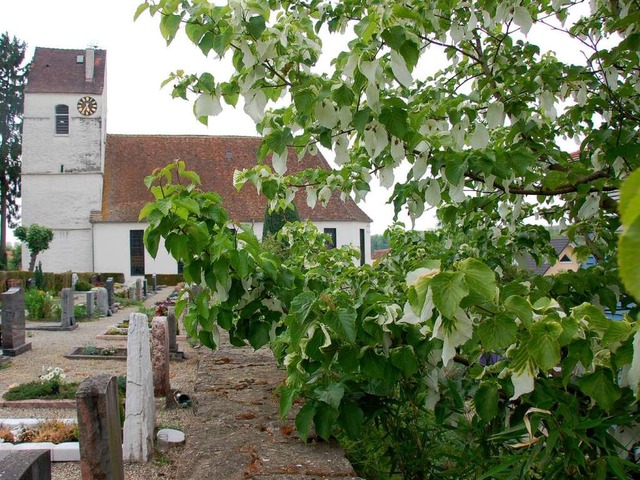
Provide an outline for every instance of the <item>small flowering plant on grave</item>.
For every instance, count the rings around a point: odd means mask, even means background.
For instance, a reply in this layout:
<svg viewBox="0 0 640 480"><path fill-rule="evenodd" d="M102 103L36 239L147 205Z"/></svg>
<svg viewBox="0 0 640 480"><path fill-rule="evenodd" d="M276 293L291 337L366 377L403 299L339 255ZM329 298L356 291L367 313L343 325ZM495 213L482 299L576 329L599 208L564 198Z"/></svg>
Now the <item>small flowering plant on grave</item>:
<svg viewBox="0 0 640 480"><path fill-rule="evenodd" d="M52 392L57 393L62 385L62 384L66 383L66 375L63 369L59 367L50 367L46 368L46 370L44 366L42 368L45 373L39 377L41 383L45 384L49 384Z"/></svg>

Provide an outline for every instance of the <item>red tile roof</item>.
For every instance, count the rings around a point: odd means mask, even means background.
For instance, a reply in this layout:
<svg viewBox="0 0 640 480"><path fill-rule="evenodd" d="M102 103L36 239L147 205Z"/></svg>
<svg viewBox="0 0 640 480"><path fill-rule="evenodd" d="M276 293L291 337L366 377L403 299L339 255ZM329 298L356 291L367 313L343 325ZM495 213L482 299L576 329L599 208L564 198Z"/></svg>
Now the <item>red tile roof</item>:
<svg viewBox="0 0 640 480"><path fill-rule="evenodd" d="M143 179L156 168L165 166L176 159L184 160L188 169L196 171L201 178L203 190L212 190L220 194L231 218L240 222L263 221L266 208L265 196L258 195L254 186L249 184L238 192L233 185L233 175L236 170L248 168L256 165L256 155L261 139L257 137L225 136L112 135L108 135L107 139L102 210L100 217L93 220L105 222L136 222L140 211L145 203L154 199L143 183ZM350 197L343 203L338 195L334 193L326 208L319 204L312 210L307 206L305 192L299 191L295 201L301 219L316 221L347 221L372 222ZM331 168L321 154L314 156L308 154L299 162L295 160L297 156L291 152L288 163L289 172L317 166L326 169Z"/></svg>
<svg viewBox="0 0 640 480"><path fill-rule="evenodd" d="M106 60L106 50L95 50L94 73L94 80L89 82L85 81L85 50L70 50L36 47L29 74L26 89L26 93L71 93L102 94L104 87ZM83 56L83 63L77 63L77 56Z"/></svg>

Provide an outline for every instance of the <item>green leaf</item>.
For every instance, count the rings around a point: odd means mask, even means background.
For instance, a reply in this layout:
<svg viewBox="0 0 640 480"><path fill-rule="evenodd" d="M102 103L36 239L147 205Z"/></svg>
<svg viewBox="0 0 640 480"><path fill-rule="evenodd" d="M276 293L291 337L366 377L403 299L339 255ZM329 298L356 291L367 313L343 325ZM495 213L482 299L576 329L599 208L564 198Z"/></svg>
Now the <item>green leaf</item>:
<svg viewBox="0 0 640 480"><path fill-rule="evenodd" d="M313 418L317 434L325 440L329 440L334 425L338 416L338 412L332 407L323 403L319 403L316 408L316 413Z"/></svg>
<svg viewBox="0 0 640 480"><path fill-rule="evenodd" d="M528 351L535 361L541 370L547 371L556 366L560 361L560 346L558 342L558 338L562 333L562 326L557 322L550 320L544 320L534 324L530 329L531 337L526 345Z"/></svg>
<svg viewBox="0 0 640 480"><path fill-rule="evenodd" d="M402 347L395 348L390 351L390 356L392 365L401 370L404 376L408 378L417 372L419 368L418 360L416 354L411 346L404 346Z"/></svg>
<svg viewBox="0 0 640 480"><path fill-rule="evenodd" d="M458 270L464 273L464 281L469 290L479 294L489 301L493 301L496 296L496 288L495 273L487 265L480 261L472 258L468 258L458 264Z"/></svg>
<svg viewBox="0 0 640 480"><path fill-rule="evenodd" d="M253 320L255 321L251 321L250 326L248 340L252 347L257 350L268 343L270 339L270 334L271 326L268 322L257 321Z"/></svg>
<svg viewBox="0 0 640 480"><path fill-rule="evenodd" d="M623 225L627 226L632 224L640 218L640 169L637 169L625 180L620 191L620 199L618 207Z"/></svg>
<svg viewBox="0 0 640 480"><path fill-rule="evenodd" d="M279 409L280 417L284 419L290 410L298 394L299 390L293 386L285 385L280 391L280 396Z"/></svg>
<svg viewBox="0 0 640 480"><path fill-rule="evenodd" d="M317 99L317 95L309 88L303 89L292 89L293 100L296 108L299 112L304 113L311 113L315 104Z"/></svg>
<svg viewBox="0 0 640 480"><path fill-rule="evenodd" d="M295 420L296 428L298 432L301 439L306 443L308 435L316 411L315 407L311 402L307 401L303 406L297 415Z"/></svg>
<svg viewBox="0 0 640 480"><path fill-rule="evenodd" d="M514 319L504 314L500 314L484 320L476 327L477 334L485 350L490 351L496 351L507 347L515 342L518 326Z"/></svg>
<svg viewBox="0 0 640 480"><path fill-rule="evenodd" d="M453 318L459 306L460 302L469 292L464 281L464 274L460 272L441 272L431 279L431 288L433 292L433 300L435 305L442 314L447 317Z"/></svg>
<svg viewBox="0 0 640 480"><path fill-rule="evenodd" d="M609 412L613 407L614 403L621 397L621 392L619 387L615 382L611 371L604 368L597 368L594 373L578 378L578 385L581 390L595 401L605 410Z"/></svg>
<svg viewBox="0 0 640 480"><path fill-rule="evenodd" d="M364 413L354 402L347 400L343 400L341 405L340 412L338 419L338 422L348 435L353 438L357 438L361 434L364 421Z"/></svg>
<svg viewBox="0 0 640 480"><path fill-rule="evenodd" d="M357 314L354 308L339 308L337 311L337 323L336 327L337 333L353 343L356 338L356 324Z"/></svg>
<svg viewBox="0 0 640 480"><path fill-rule="evenodd" d="M490 422L498 413L499 386L496 382L490 381L483 381L474 396L474 405L481 419L486 422Z"/></svg>
<svg viewBox="0 0 640 480"><path fill-rule="evenodd" d="M389 133L399 138L403 138L407 132L408 128L408 114L406 109L395 107L383 108L379 117L380 122L385 126Z"/></svg>
<svg viewBox="0 0 640 480"><path fill-rule="evenodd" d="M247 29L250 35L255 39L259 38L266 28L265 19L260 15L255 15L250 18L247 24Z"/></svg>
<svg viewBox="0 0 640 480"><path fill-rule="evenodd" d="M386 44L392 49L399 51L406 41L406 32L404 28L397 25L390 28L384 29L381 35Z"/></svg>
<svg viewBox="0 0 640 480"><path fill-rule="evenodd" d="M149 8L149 4L145 1L145 2L141 4L138 6L134 15L134 21L136 21L139 16L147 9Z"/></svg>
<svg viewBox="0 0 640 480"><path fill-rule="evenodd" d="M301 324L304 323L308 316L315 303L316 299L315 293L309 291L303 292L296 296L291 303L291 306L289 314L294 317L297 322Z"/></svg>
<svg viewBox="0 0 640 480"><path fill-rule="evenodd" d="M169 45L174 39L180 25L181 17L177 15L163 15L160 24L160 28L161 34Z"/></svg>
<svg viewBox="0 0 640 480"><path fill-rule="evenodd" d="M334 383L323 389L316 389L315 393L318 399L319 400L329 405L338 411L341 402L344 395L344 386L340 383Z"/></svg>
<svg viewBox="0 0 640 480"><path fill-rule="evenodd" d="M516 315L525 325L529 325L532 321L533 317L533 310L531 305L525 298L516 295L512 295L506 299L504 303L504 307L511 313Z"/></svg>

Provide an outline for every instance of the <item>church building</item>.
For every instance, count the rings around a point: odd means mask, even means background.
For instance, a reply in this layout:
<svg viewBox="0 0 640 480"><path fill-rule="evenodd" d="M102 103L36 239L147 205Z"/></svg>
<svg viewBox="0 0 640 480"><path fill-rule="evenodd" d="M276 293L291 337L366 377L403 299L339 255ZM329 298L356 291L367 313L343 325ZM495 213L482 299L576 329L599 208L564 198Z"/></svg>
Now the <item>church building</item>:
<svg viewBox="0 0 640 480"><path fill-rule="evenodd" d="M115 135L107 133L106 51L97 49L75 50L36 48L25 92L22 167L22 225L38 224L51 228L55 234L50 248L38 256L45 272L123 272L128 279L147 274L178 273L180 265L161 247L155 260L144 249L142 239L146 223L138 221L138 215L145 203L154 199L142 181L145 176L177 159L184 160L188 169L196 171L202 179L201 188L219 193L232 221L252 226L257 236L261 236L267 201L249 184L239 192L233 187L233 172L255 165L261 139L257 137L229 136ZM305 191L300 191L295 199L301 220L311 220L318 228L331 236L335 246L352 245L361 251L361 263L370 263L370 219L349 197L343 202L334 194L327 206L307 207ZM300 162L289 162L291 171L315 167L331 169L325 159L319 154L304 156ZM23 250L23 264L28 261L29 253L25 246Z"/></svg>

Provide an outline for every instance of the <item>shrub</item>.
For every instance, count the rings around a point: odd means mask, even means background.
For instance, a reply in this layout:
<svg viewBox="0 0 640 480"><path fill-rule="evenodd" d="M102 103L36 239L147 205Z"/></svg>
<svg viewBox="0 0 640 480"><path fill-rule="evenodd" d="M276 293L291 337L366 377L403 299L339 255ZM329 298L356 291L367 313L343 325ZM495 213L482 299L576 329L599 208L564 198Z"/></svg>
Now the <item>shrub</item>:
<svg viewBox="0 0 640 480"><path fill-rule="evenodd" d="M82 279L80 279L76 282L75 286L75 290L78 291L89 291L92 289L92 285L89 282Z"/></svg>
<svg viewBox="0 0 640 480"><path fill-rule="evenodd" d="M32 320L56 318L56 308L57 304L50 293L35 289L27 289L24 296L25 302L25 307L28 312L28 318Z"/></svg>

